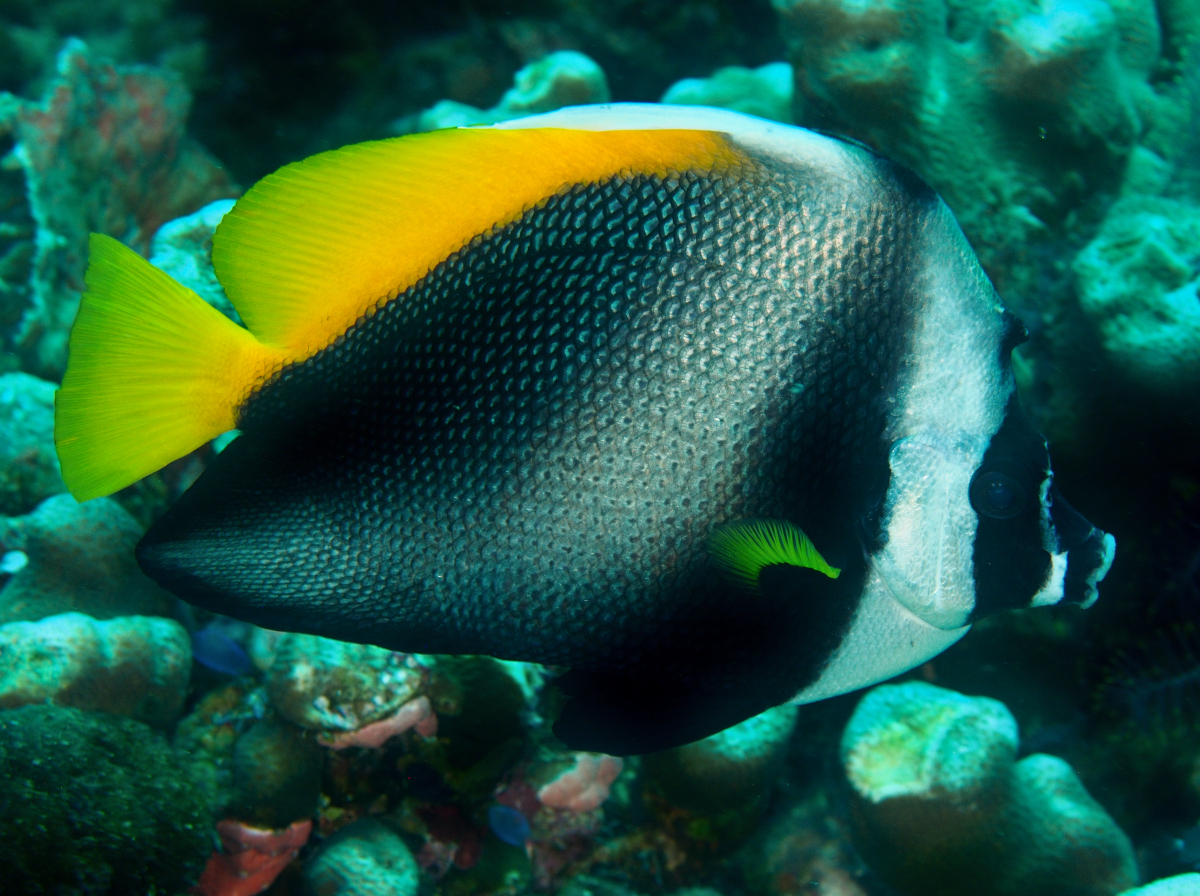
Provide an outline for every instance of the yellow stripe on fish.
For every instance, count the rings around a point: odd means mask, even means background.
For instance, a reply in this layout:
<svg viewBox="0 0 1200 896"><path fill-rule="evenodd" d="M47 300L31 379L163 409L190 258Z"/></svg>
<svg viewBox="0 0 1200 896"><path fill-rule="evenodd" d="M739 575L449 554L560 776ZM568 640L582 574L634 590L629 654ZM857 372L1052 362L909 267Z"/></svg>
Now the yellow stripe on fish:
<svg viewBox="0 0 1200 896"><path fill-rule="evenodd" d="M235 426L239 409L249 395L285 366L303 361L335 341L360 319L403 294L449 255L572 185L603 182L617 175L716 174L744 164L744 158L721 133L686 129L590 131L550 128L525 130L455 129L353 145L290 164L256 184L224 219L213 237L213 269L249 332L222 317L189 290L107 237L93 235L86 291L70 344L70 362L56 402L56 439L65 483L79 501L105 495L128 485Z"/></svg>

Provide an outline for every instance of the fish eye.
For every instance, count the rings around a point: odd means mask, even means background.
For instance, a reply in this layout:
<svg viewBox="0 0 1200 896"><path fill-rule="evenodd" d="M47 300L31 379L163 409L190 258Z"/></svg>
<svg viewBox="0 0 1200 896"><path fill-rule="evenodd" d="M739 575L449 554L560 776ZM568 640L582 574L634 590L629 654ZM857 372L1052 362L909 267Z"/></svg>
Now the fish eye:
<svg viewBox="0 0 1200 896"><path fill-rule="evenodd" d="M1014 478L1003 473L993 471L978 475L970 486L970 502L978 514L998 519L1008 519L1020 513L1025 504L1019 483Z"/></svg>

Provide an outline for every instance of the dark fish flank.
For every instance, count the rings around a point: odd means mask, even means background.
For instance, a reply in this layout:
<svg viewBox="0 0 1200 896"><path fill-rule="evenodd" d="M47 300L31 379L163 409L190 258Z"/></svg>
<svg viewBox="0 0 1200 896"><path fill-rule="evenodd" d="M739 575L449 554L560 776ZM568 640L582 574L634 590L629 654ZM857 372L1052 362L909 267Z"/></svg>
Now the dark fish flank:
<svg viewBox="0 0 1200 896"><path fill-rule="evenodd" d="M360 321L326 350L285 370L250 399L239 422L242 433L146 537L139 558L158 580L197 604L267 625L422 652L481 653L636 678L651 664L677 694L703 682L762 709L787 699L816 675L848 624L865 570L864 553L880 536L873 513L888 484L887 450L882 435L918 296L911 287L912 245L935 198L882 163L877 176L852 183L760 169L741 179L629 177L570 189L446 259L411 290ZM843 579L788 585L750 605L717 575L706 556L705 538L721 522L760 517L790 519L806 530Z"/></svg>

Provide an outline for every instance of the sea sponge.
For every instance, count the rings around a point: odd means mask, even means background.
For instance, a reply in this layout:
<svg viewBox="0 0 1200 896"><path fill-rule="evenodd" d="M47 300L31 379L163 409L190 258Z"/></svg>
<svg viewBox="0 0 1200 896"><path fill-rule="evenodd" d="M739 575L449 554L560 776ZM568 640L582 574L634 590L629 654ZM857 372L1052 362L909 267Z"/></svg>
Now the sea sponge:
<svg viewBox="0 0 1200 896"><path fill-rule="evenodd" d="M1147 81L1160 55L1160 29L1154 0L992 0L978 4L953 0L772 0L780 15L796 80L797 102L803 104L803 124L850 134L917 171L945 197L993 277L1018 255L1027 239L1056 227L1091 194L1119 186L1127 159L1157 100Z"/></svg>
<svg viewBox="0 0 1200 896"><path fill-rule="evenodd" d="M1035 754L1015 762L1019 731L1011 713L997 700L968 697L918 681L875 687L862 699L843 733L840 755L852 788L855 841L866 859L888 883L908 893L936 896L1110 896L1137 883L1136 864L1129 839L1089 795L1069 765L1057 757Z"/></svg>
<svg viewBox="0 0 1200 896"><path fill-rule="evenodd" d="M1200 207L1177 200L1141 196L1124 198L1111 209L1098 236L1076 257L1073 265L1080 305L1093 325L1110 360L1130 382L1149 396L1197 406L1200 389Z"/></svg>

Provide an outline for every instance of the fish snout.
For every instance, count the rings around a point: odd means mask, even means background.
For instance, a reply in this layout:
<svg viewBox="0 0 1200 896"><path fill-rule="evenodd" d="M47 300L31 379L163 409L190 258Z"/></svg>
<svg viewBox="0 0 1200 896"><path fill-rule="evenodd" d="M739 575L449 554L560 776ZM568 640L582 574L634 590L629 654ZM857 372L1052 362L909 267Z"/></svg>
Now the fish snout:
<svg viewBox="0 0 1200 896"><path fill-rule="evenodd" d="M1065 554L1067 565L1063 583L1062 603L1072 604L1087 608L1094 604L1098 596L1098 585L1110 569L1115 555L1116 543L1114 536L1097 528L1065 500L1053 485L1050 490L1049 516L1053 541L1052 553L1059 555Z"/></svg>

